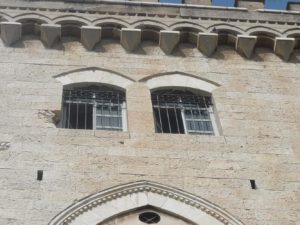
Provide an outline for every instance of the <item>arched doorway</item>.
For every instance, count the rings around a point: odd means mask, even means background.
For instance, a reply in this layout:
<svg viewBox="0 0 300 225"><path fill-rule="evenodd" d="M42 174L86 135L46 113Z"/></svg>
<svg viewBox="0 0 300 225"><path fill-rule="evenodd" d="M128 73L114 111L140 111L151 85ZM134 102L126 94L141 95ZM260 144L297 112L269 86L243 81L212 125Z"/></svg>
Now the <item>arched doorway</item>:
<svg viewBox="0 0 300 225"><path fill-rule="evenodd" d="M181 190L153 182L145 181L139 181L118 186L96 193L80 200L67 208L56 216L50 221L49 225L130 225L141 225L145 223L140 219L140 215L144 212L150 212L155 213L148 217L143 215L145 222L150 221L157 215L161 218L157 223L160 225L167 225L172 222L172 225L181 225L242 225L244 224L221 208L206 200ZM160 221L166 221L166 223L160 223ZM134 223L130 223L131 219Z"/></svg>

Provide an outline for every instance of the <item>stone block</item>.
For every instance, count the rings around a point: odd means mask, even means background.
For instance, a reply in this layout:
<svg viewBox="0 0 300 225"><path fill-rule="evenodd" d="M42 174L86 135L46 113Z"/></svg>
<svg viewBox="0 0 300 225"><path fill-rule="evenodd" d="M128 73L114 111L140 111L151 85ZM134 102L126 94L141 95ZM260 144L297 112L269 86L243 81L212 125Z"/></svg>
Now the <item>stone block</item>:
<svg viewBox="0 0 300 225"><path fill-rule="evenodd" d="M293 38L276 38L275 41L274 50L275 54L279 56L286 61L288 60L294 48L295 44L295 39Z"/></svg>
<svg viewBox="0 0 300 225"><path fill-rule="evenodd" d="M211 0L185 0L184 3L187 4L202 5L212 5Z"/></svg>
<svg viewBox="0 0 300 225"><path fill-rule="evenodd" d="M287 9L293 11L300 11L300 3L298 2L291 2L287 4L289 5L288 6Z"/></svg>
<svg viewBox="0 0 300 225"><path fill-rule="evenodd" d="M47 24L42 24L41 27L41 39L46 46L48 47L52 47L56 41L57 42L61 37L61 25Z"/></svg>
<svg viewBox="0 0 300 225"><path fill-rule="evenodd" d="M264 0L237 0L237 7L246 8L249 10L265 9L264 8Z"/></svg>
<svg viewBox="0 0 300 225"><path fill-rule="evenodd" d="M1 37L5 45L9 46L20 40L22 36L22 25L21 23L13 22L2 22L0 23L1 29Z"/></svg>
<svg viewBox="0 0 300 225"><path fill-rule="evenodd" d="M218 42L218 34L214 33L198 33L197 47L203 54L207 56L211 56L214 52L216 49Z"/></svg>
<svg viewBox="0 0 300 225"><path fill-rule="evenodd" d="M237 38L236 45L236 49L239 53L248 58L250 58L252 54L255 47L256 42L258 37L254 36L238 35Z"/></svg>
<svg viewBox="0 0 300 225"><path fill-rule="evenodd" d="M171 54L172 52L179 42L180 38L180 32L178 31L160 31L159 38L159 45L162 50L167 54Z"/></svg>
<svg viewBox="0 0 300 225"><path fill-rule="evenodd" d="M124 48L128 51L134 51L139 45L141 41L141 29L136 29L122 28L121 33L121 43Z"/></svg>
<svg viewBox="0 0 300 225"><path fill-rule="evenodd" d="M91 26L82 26L81 29L81 41L83 44L87 49L88 50L92 50L97 43L100 42L101 38L101 27Z"/></svg>

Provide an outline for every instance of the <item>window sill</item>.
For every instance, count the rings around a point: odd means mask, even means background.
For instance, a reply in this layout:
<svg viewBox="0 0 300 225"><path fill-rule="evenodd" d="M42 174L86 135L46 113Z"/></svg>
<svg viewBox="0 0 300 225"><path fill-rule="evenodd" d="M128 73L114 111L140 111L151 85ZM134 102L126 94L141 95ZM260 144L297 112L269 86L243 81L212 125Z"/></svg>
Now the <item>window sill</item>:
<svg viewBox="0 0 300 225"><path fill-rule="evenodd" d="M99 130L88 130L78 129L74 129L58 128L58 134L61 135L74 137L79 136L92 136L104 138L122 138L129 139L129 132L117 131Z"/></svg>
<svg viewBox="0 0 300 225"><path fill-rule="evenodd" d="M189 140L197 142L212 142L221 143L225 143L225 139L224 136L208 135L202 135L186 134L160 133L156 133L154 134L155 140L168 140L172 141Z"/></svg>

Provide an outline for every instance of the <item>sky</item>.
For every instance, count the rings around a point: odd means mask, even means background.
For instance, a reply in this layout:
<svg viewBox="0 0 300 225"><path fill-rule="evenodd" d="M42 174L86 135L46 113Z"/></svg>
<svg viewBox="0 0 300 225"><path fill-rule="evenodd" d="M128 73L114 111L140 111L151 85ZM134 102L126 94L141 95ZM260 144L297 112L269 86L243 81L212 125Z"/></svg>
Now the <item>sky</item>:
<svg viewBox="0 0 300 225"><path fill-rule="evenodd" d="M300 0L265 0L265 8L268 9L286 10L287 4L289 2L299 2L300 4ZM224 6L229 6L233 7L234 5L235 0L212 0L213 4L213 5ZM179 0L160 0L160 2L171 3L179 3L183 1Z"/></svg>
<svg viewBox="0 0 300 225"><path fill-rule="evenodd" d="M300 4L300 0L265 0L265 8L268 9L278 9L285 10L288 2L299 2ZM215 5L226 6L234 6L234 4L235 0L213 0L213 4Z"/></svg>

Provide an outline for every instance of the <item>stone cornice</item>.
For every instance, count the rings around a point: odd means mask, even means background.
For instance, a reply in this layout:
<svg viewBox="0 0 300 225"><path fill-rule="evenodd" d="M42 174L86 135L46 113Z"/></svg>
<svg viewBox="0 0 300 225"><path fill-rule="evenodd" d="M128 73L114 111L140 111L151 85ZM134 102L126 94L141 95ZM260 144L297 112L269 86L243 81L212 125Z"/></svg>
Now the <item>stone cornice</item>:
<svg viewBox="0 0 300 225"><path fill-rule="evenodd" d="M65 35L69 35L67 30L71 28L77 30L77 37L81 39L82 44L90 51L99 43L106 29L113 29L115 37L110 37L120 39L121 45L129 52L136 51L149 29L155 37L153 41L158 43L161 49L168 55L173 51L182 40L182 36L188 35L188 40L184 40L193 44L206 56L211 56L219 44L219 40L227 36L238 52L249 59L257 44L268 42L266 46L270 48L280 57L287 61L295 48L299 48L300 22L300 16L295 16L294 22L288 22L281 18L286 17L276 15L277 21L257 20L257 14L264 14L259 11L254 12L243 9L231 9L194 6L176 6L168 5L169 9L165 10L164 5L145 3L130 3L103 2L89 11L84 7L80 10L75 7L63 7L58 9L26 7L10 7L0 10L1 21L1 37L6 46L10 46L21 40L25 28L30 24L37 31L31 34L39 35L44 44L50 48ZM268 12L271 16L275 13Z"/></svg>
<svg viewBox="0 0 300 225"><path fill-rule="evenodd" d="M45 7L41 4L33 2L22 2L22 6L19 4L0 3L0 10L13 10L35 12L45 12L81 14L117 15L124 16L149 17L172 18L179 18L207 20L235 22L234 21L255 23L276 24L300 25L300 12L296 11L257 10L255 11L250 11L245 8L226 7L206 6L182 4L179 5L173 4L138 2L132 2L106 1L104 0L96 4L82 3L57 3L53 2L53 5Z"/></svg>

